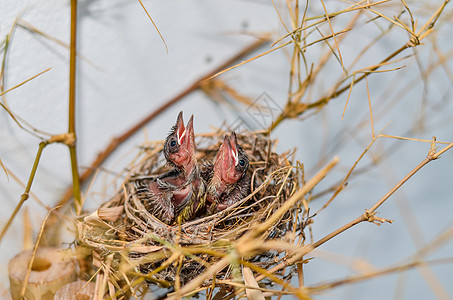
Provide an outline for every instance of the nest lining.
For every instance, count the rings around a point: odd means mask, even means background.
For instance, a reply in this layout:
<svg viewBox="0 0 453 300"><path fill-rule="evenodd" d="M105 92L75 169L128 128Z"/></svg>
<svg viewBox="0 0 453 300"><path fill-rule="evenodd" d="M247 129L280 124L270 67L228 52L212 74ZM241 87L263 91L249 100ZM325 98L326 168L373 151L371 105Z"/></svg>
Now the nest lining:
<svg viewBox="0 0 453 300"><path fill-rule="evenodd" d="M171 255L170 249L174 244L212 249L226 253L231 249L231 244L253 226L264 221L278 209L301 185L300 169L293 167L288 159L289 152L279 155L272 150L277 143L260 134L252 131L237 135L238 142L247 154L250 160L249 175L251 179L251 194L223 211L210 215L202 215L195 219L179 225L166 225L147 211L144 204L136 196L134 184L135 179L163 173L168 169L162 155L163 142L152 143L151 147L144 147L138 160L126 172L122 190L111 200L103 204L93 217L86 217L79 222L79 242L97 252L102 258L113 252L119 260L115 263L118 267L124 258L128 259L128 264L134 266L135 270L146 274L157 268ZM207 254L198 254L191 256L186 256L180 270L171 264L153 275L158 279L169 282L173 282L177 272L183 284L202 272L209 263L215 262L218 258ZM275 224L261 236L262 240L272 238L282 238L289 232L294 234L301 231L303 224L299 217L300 207L296 206L290 210ZM198 161L214 159L225 133L220 131L213 134L202 136L198 142ZM253 258L254 261L259 261L263 268L276 264L278 253L264 253ZM228 275L228 269L216 276L223 279Z"/></svg>

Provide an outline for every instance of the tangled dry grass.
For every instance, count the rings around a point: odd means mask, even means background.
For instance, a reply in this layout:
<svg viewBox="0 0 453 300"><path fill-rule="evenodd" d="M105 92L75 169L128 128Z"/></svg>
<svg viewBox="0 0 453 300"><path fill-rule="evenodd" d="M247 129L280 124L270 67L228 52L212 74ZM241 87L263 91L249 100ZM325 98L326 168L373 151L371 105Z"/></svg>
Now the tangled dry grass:
<svg viewBox="0 0 453 300"><path fill-rule="evenodd" d="M160 174L166 171L162 153L163 146L160 142L144 146L140 156L128 169L122 189L112 199L101 206L95 213L80 220L79 227L79 243L81 247L89 247L100 261L96 265L105 264L109 255L114 255L111 271L114 275L120 270L135 273L135 278L128 278L132 283L140 277L139 272L148 280L153 280L165 286L174 285L177 277L183 285L196 277L208 267L235 248L234 243L254 226L264 222L278 210L302 185L301 168L291 162L291 152L280 154L274 153L275 143L260 132L245 132L238 135L238 141L249 157L252 188L251 194L239 202L223 211L210 215L206 215L179 225L167 225L150 214L145 205L136 195L133 181L138 177ZM307 213L304 209L302 203L298 202L292 206L271 226L257 237L257 242L272 239L288 240L298 238L303 240L303 228L307 221ZM210 160L214 158L226 132L219 132L201 137L198 148L199 160L205 159ZM279 263L281 251L265 251L249 258L261 268L266 269ZM231 280L232 272L231 268L226 267L211 278L203 282L202 286L210 286L214 280ZM184 254L176 265L170 261L178 247L192 250Z"/></svg>

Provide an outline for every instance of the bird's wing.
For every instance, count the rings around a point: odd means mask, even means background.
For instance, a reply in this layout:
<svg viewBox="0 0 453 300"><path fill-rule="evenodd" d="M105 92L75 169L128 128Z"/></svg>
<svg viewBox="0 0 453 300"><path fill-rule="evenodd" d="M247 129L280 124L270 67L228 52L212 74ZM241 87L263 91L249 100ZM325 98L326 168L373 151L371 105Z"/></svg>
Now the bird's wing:
<svg viewBox="0 0 453 300"><path fill-rule="evenodd" d="M157 218L167 224L170 224L174 217L174 207L171 201L172 197L172 193L161 190L158 185L156 181L152 180L138 180L134 182L135 192L137 196L144 204L146 209Z"/></svg>
<svg viewBox="0 0 453 300"><path fill-rule="evenodd" d="M191 189L189 189L189 191L183 200L179 202L179 203L175 208L175 212L177 215L181 213L181 211L183 211L185 207L190 207L191 201L192 203L191 199L193 195L193 190ZM177 197L178 196L176 192L173 197Z"/></svg>
<svg viewBox="0 0 453 300"><path fill-rule="evenodd" d="M156 183L158 187L161 191L174 191L179 189L178 185L176 185L171 182L164 180L156 179Z"/></svg>
<svg viewBox="0 0 453 300"><path fill-rule="evenodd" d="M178 177L182 172L182 171L176 168L174 168L164 173L157 176L157 179L164 180L171 178Z"/></svg>
<svg viewBox="0 0 453 300"><path fill-rule="evenodd" d="M161 190L170 191L175 191L183 189L189 184L181 170L177 169L174 169L160 175L155 179L158 185Z"/></svg>

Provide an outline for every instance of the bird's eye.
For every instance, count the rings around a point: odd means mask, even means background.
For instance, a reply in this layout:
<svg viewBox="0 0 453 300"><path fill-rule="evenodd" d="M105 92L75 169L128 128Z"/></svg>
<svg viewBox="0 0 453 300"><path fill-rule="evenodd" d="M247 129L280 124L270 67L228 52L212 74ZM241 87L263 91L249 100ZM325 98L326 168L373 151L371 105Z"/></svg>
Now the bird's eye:
<svg viewBox="0 0 453 300"><path fill-rule="evenodd" d="M240 161L239 159L239 164L240 166L244 166L245 165L245 161L241 159Z"/></svg>
<svg viewBox="0 0 453 300"><path fill-rule="evenodd" d="M175 140L172 140L170 143L170 145L171 147L175 147L176 145L177 144Z"/></svg>

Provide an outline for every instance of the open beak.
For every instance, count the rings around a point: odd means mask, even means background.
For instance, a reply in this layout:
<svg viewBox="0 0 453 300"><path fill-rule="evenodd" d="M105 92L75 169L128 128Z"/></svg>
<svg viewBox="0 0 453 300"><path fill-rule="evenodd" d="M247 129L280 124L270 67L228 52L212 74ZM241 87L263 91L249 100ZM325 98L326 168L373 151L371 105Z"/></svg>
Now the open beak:
<svg viewBox="0 0 453 300"><path fill-rule="evenodd" d="M237 166L238 164L239 158L238 160L238 155L237 140L236 135L233 131L232 133L229 142L230 142L231 154L234 160L234 165Z"/></svg>
<svg viewBox="0 0 453 300"><path fill-rule="evenodd" d="M184 138L186 131L186 129L184 125L183 116L183 112L181 111L178 115L176 125L176 132L178 144L181 145L182 139Z"/></svg>
<svg viewBox="0 0 453 300"><path fill-rule="evenodd" d="M226 150L228 147L228 149L230 148L229 145L229 137L227 134L224 136L224 140L220 147L220 150L224 152L230 150Z"/></svg>
<svg viewBox="0 0 453 300"><path fill-rule="evenodd" d="M223 144L225 148L224 149L228 158L229 158L228 161L232 161L235 167L238 163L238 159L237 144L236 136L233 132L232 135L230 137L226 136Z"/></svg>
<svg viewBox="0 0 453 300"><path fill-rule="evenodd" d="M179 144L187 149L194 147L194 136L193 119L193 115L192 115L189 120L184 130L183 130L180 135L178 130L178 142Z"/></svg>

